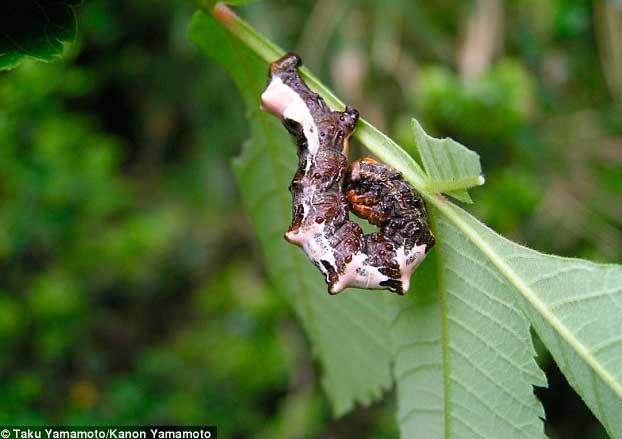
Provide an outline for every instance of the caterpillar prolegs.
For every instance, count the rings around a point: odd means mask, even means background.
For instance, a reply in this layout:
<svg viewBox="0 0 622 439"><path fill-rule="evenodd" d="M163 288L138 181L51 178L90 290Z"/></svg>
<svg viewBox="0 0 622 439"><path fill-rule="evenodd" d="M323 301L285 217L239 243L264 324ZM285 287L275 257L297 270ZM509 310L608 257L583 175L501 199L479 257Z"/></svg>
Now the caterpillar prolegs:
<svg viewBox="0 0 622 439"><path fill-rule="evenodd" d="M319 95L310 90L299 75L300 58L294 54L288 54L270 65L268 86L261 96L263 109L278 117L289 132L296 138L298 149L298 168L290 187L292 198L292 223L285 235L286 240L301 247L310 259L325 275L329 293L336 294L348 287L372 289L387 289L403 295L409 288L411 275L436 242L428 226L428 215L422 199L396 170L367 157L347 165L348 141L355 128L360 113L349 106L342 112L332 110ZM365 235L359 225L349 219L349 211L379 227L379 231Z"/></svg>

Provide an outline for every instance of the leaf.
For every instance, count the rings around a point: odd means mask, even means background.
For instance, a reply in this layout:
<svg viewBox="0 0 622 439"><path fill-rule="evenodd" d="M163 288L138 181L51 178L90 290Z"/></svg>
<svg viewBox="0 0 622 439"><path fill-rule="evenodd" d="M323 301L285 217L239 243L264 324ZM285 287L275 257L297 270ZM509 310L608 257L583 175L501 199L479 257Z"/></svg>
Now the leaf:
<svg viewBox="0 0 622 439"><path fill-rule="evenodd" d="M344 294L334 297L328 295L321 275L298 249L287 243L282 237L291 219L291 200L287 189L295 171L296 161L296 148L292 140L278 121L259 110L259 98L267 73L267 65L228 34L213 18L198 12L193 18L189 31L190 38L210 57L228 69L245 98L251 122L251 140L244 147L243 153L234 166L242 193L244 204L251 217L267 262L267 269L276 288L289 300L303 324L324 369L323 386L330 397L336 414L343 414L352 408L355 402L368 404L379 396L391 383L389 359L390 349L385 342L389 337L384 314L384 296L378 293Z"/></svg>
<svg viewBox="0 0 622 439"><path fill-rule="evenodd" d="M543 437L541 421L542 410L528 384L545 386L547 382L533 360L534 354L528 328L532 324L571 385L575 388L612 437L622 438L622 336L617 328L622 328L622 267L541 254L503 238L459 208L439 197L428 197L436 209L432 210L439 250L439 303L435 306L411 306L404 304L394 312L392 330L401 333L394 345L402 437L428 437L420 431L441 432L448 437ZM432 325L426 338L413 337L403 325L409 319L412 326ZM427 394L434 403L432 409L422 401L411 398L413 394ZM442 158L433 164L438 168L451 168ZM442 400L444 418L435 411ZM441 364L444 374L441 382L436 369ZM463 152L458 152L456 158L461 161ZM441 324L431 324L437 317Z"/></svg>
<svg viewBox="0 0 622 439"><path fill-rule="evenodd" d="M622 438L622 333L622 267L542 254L514 243L498 235L471 216L455 206L446 203L438 206L443 215L442 220L453 233L461 233L480 253L472 254L461 249L463 258L476 255L494 268L496 275L507 284L507 288L531 323L571 385L581 396L612 437ZM467 273L469 269L462 269L461 273Z"/></svg>
<svg viewBox="0 0 622 439"><path fill-rule="evenodd" d="M477 249L450 223L433 211L438 242L436 266L438 277L434 291L423 295L417 290L417 298L402 302L395 307L391 318L395 341L395 377L398 389L399 420L402 437L520 437L531 438L543 436L542 418L544 413L532 390L531 384L546 386L546 379L534 361L528 322L502 279L488 261L481 258ZM434 282L429 275L418 273L415 283L426 285Z"/></svg>
<svg viewBox="0 0 622 439"><path fill-rule="evenodd" d="M444 192L462 202L473 203L467 191L470 187L482 185L484 181L478 154L449 138L437 139L430 136L425 132L417 120L413 119L412 124L417 148L428 177L426 188L428 192L435 193Z"/></svg>
<svg viewBox="0 0 622 439"><path fill-rule="evenodd" d="M279 124L257 110L263 70L283 52L234 15L221 10L214 14L225 24L221 26L204 15L195 15L190 34L207 54L219 60L235 78L249 105L253 137L237 167L245 204L249 210L268 260L268 271L277 287L287 295L301 318L325 370L324 385L339 414L351 407L354 401L368 401L388 386L387 365L392 361L398 399L398 419L403 437L543 437L542 408L533 394L533 387L547 384L536 364L528 327L533 326L571 383L614 439L622 437L622 302L622 267L545 255L508 241L441 196L437 195L442 182L464 181L480 174L478 157L459 144L430 138L421 130L418 141L429 178L409 155L363 119L354 135L379 158L400 171L423 196L429 207L439 245L414 277L415 292L406 298L385 295L382 303L377 293L350 293L328 298L319 277L300 253L284 245L279 237L289 221L289 201L284 188L295 163L294 148ZM305 69L303 77L313 89L321 93L335 109L344 105Z"/></svg>
<svg viewBox="0 0 622 439"><path fill-rule="evenodd" d="M74 8L82 4L81 0L11 0L0 3L0 71L14 68L26 59L31 58L41 61L50 61L61 56L64 50L65 45L74 41L77 27Z"/></svg>

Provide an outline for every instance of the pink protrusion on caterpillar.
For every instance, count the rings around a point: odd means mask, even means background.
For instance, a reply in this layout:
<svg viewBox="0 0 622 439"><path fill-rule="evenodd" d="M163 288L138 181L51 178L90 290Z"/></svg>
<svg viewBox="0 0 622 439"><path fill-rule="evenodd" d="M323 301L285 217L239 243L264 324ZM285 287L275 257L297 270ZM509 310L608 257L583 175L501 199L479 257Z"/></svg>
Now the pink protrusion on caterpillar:
<svg viewBox="0 0 622 439"><path fill-rule="evenodd" d="M300 246L311 260L325 275L331 294L335 294L348 287L375 289L389 289L400 294L408 290L411 275L434 244L434 239L427 224L427 213L422 201L394 170L371 159L358 160L352 167L353 173L347 168L347 143L355 128L359 113L348 106L343 113L331 110L319 95L309 90L298 74L300 58L296 55L289 54L270 65L270 82L261 97L263 109L280 118L287 129L298 141L298 169L290 187L293 204L293 221L285 237L290 243ZM347 219L349 210L379 226L381 231L364 236L359 225Z"/></svg>
<svg viewBox="0 0 622 439"><path fill-rule="evenodd" d="M301 97L289 87L285 86L281 80L278 77L271 81L268 87L263 93L261 97L262 105L262 109L274 115L279 118L284 118L285 110L292 105L296 105L297 101L301 101ZM305 110L308 111L308 110L305 106Z"/></svg>

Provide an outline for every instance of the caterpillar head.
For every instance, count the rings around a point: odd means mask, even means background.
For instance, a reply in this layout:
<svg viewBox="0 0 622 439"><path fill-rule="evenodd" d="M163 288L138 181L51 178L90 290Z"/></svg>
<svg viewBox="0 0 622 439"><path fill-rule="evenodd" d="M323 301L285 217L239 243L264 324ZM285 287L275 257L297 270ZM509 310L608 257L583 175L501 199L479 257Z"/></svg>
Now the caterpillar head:
<svg viewBox="0 0 622 439"><path fill-rule="evenodd" d="M270 64L269 73L269 77L268 82L275 76L298 75L297 70L302 64L301 58L297 54L293 53L288 53L276 61Z"/></svg>

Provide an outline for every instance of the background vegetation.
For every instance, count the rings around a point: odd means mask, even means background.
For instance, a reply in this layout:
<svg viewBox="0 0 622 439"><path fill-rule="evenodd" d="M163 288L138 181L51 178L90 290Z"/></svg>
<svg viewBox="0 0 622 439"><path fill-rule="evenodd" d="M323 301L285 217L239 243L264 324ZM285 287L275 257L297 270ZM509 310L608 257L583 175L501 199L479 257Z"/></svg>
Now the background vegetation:
<svg viewBox="0 0 622 439"><path fill-rule="evenodd" d="M217 424L226 437L284 436L342 437L395 436L390 395L385 402L332 421L328 403L319 390L311 351L285 303L268 286L249 222L242 211L229 165L247 134L242 103L230 80L219 68L204 61L185 36L192 7L181 2L134 0L114 3L93 0L80 9L80 38L64 61L47 64L26 63L0 78L0 423L124 423ZM309 66L376 125L395 135L405 146L412 142L406 122L415 115L432 134L452 136L480 153L487 179L485 188L471 191L476 204L470 209L499 232L539 250L609 262L622 262L622 125L621 52L615 32L622 28L622 12L617 2L555 1L391 2L320 1L311 2L262 1L241 10L249 20L283 46L297 49ZM547 432L553 437L605 437L601 428L542 350L539 360L549 376L550 389L537 391L547 411Z"/></svg>

